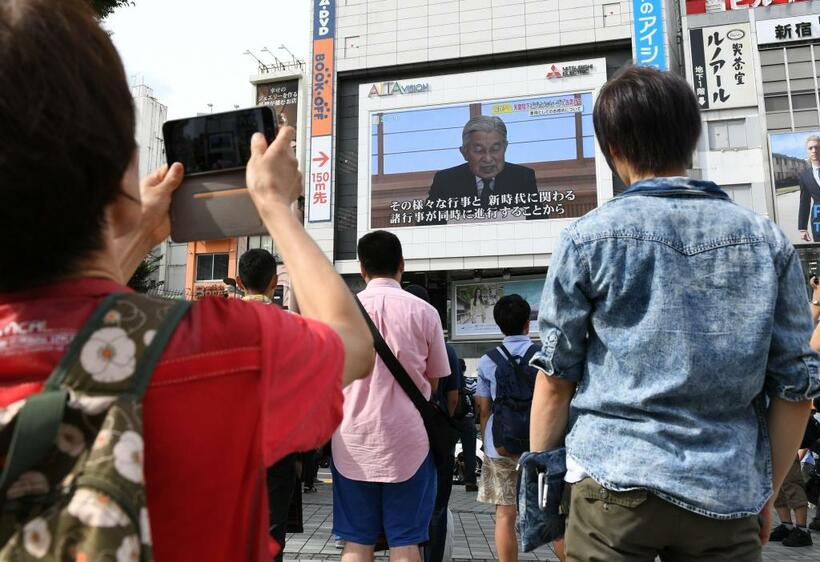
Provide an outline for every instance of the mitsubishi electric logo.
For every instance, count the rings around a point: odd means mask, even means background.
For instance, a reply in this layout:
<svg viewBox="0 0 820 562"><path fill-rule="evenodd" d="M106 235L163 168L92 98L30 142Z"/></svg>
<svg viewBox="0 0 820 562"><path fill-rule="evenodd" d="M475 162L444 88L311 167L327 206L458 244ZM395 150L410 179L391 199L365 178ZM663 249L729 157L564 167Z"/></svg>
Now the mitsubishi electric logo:
<svg viewBox="0 0 820 562"><path fill-rule="evenodd" d="M377 96L382 97L387 96L411 94L421 93L430 91L430 87L429 83L422 83L405 85L399 82L383 82L385 83L373 84L367 97L372 97Z"/></svg>
<svg viewBox="0 0 820 562"><path fill-rule="evenodd" d="M585 75L589 75L593 67L593 64L567 65L559 66L552 64L546 75L547 79L565 78L569 77Z"/></svg>

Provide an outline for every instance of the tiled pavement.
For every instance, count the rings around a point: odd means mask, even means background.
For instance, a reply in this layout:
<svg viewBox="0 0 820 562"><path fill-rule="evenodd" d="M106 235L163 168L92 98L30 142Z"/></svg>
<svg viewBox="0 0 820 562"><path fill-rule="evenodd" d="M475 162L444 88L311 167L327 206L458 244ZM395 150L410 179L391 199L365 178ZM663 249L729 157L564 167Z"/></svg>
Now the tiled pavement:
<svg viewBox="0 0 820 562"><path fill-rule="evenodd" d="M454 562L472 561L479 562L496 561L493 540L494 519L492 507L475 502L476 493L465 493L463 486L454 485L450 505L454 516L455 530L453 553ZM332 503L331 484L319 484L317 493L303 495L303 507L304 533L288 535L285 550L285 561L298 560L302 562L332 560L339 560L341 551L335 548L335 541L331 535L332 521ZM820 562L820 533L813 533L814 546L807 548L788 548L778 544L769 544L764 550L764 562ZM519 560L558 561L550 547L543 547L531 554L520 553ZM377 560L387 560L387 553L377 553Z"/></svg>

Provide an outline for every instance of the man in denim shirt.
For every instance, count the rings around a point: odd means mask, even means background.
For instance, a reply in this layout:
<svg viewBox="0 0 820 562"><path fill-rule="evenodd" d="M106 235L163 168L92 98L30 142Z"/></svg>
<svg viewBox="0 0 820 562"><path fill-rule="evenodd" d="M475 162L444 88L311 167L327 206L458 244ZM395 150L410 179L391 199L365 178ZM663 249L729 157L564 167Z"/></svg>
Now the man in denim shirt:
<svg viewBox="0 0 820 562"><path fill-rule="evenodd" d="M647 68L627 68L603 87L592 114L597 138L610 165L630 189L565 229L554 252L545 284L538 322L544 347L531 362L546 374L537 378L531 421L531 448L536 451L559 446L566 435L568 482L573 483L566 539L567 560L646 561L661 560L759 560L771 526L771 499L786 474L806 423L811 398L820 394L817 357L808 344L812 328L799 260L785 235L770 221L734 204L715 184L683 177L701 132L699 109L691 88L679 77Z"/></svg>

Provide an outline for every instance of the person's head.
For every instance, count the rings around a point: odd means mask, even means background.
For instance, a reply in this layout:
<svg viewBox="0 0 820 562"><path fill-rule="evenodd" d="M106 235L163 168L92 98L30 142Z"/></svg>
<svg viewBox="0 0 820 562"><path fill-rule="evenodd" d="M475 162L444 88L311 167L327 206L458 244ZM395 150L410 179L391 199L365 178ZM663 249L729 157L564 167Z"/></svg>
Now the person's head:
<svg viewBox="0 0 820 562"><path fill-rule="evenodd" d="M593 109L593 124L600 147L609 165L627 185L639 179L684 174L689 165L701 133L701 119L699 107L693 91L682 77L648 67L628 66L620 71L602 87Z"/></svg>
<svg viewBox="0 0 820 562"><path fill-rule="evenodd" d="M807 138L805 143L809 162L815 167L820 167L820 136L816 135L812 135Z"/></svg>
<svg viewBox="0 0 820 562"><path fill-rule="evenodd" d="M495 321L505 336L525 335L529 333L531 307L519 294L510 294L500 298L495 305L493 311L493 316Z"/></svg>
<svg viewBox="0 0 820 562"><path fill-rule="evenodd" d="M0 236L8 241L5 258L13 265L0 271L0 292L45 284L78 274L84 263L106 247L106 241L123 235L137 226L141 213L134 134L135 120L133 104L122 63L107 33L101 29L86 0L7 0L0 3L0 200Z"/></svg>
<svg viewBox="0 0 820 562"><path fill-rule="evenodd" d="M276 261L270 252L264 249L258 248L249 250L241 256L238 264L237 281L240 286L250 294L261 294L270 297L278 282Z"/></svg>
<svg viewBox="0 0 820 562"><path fill-rule="evenodd" d="M387 231L377 230L364 235L358 242L357 252L362 276L367 282L375 278L389 278L400 280L404 267L404 263L401 243L395 235Z"/></svg>
<svg viewBox="0 0 820 562"><path fill-rule="evenodd" d="M415 296L428 303L430 303L430 298L427 289L420 285L414 284L409 284L404 289Z"/></svg>
<svg viewBox="0 0 820 562"><path fill-rule="evenodd" d="M462 144L460 151L467 163L471 172L476 176L487 179L493 178L503 170L505 162L505 153L508 145L507 138L507 130L505 124L499 117L478 115L470 119L463 128L462 137Z"/></svg>

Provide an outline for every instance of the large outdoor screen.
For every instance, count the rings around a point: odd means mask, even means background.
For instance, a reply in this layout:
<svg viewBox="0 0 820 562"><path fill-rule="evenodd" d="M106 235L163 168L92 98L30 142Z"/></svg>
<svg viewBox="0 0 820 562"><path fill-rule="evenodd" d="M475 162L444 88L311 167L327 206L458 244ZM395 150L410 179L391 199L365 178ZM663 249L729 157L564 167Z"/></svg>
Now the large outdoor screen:
<svg viewBox="0 0 820 562"><path fill-rule="evenodd" d="M385 228L539 220L579 217L597 206L595 144L592 120L593 94L587 90L553 95L534 95L373 112L370 121L371 228ZM464 130L470 122L476 130Z"/></svg>
<svg viewBox="0 0 820 562"><path fill-rule="evenodd" d="M773 183L776 188L777 221L793 242L820 242L820 174L817 170L820 166L820 130L771 134L769 140ZM810 241L800 237L800 230L805 230Z"/></svg>

